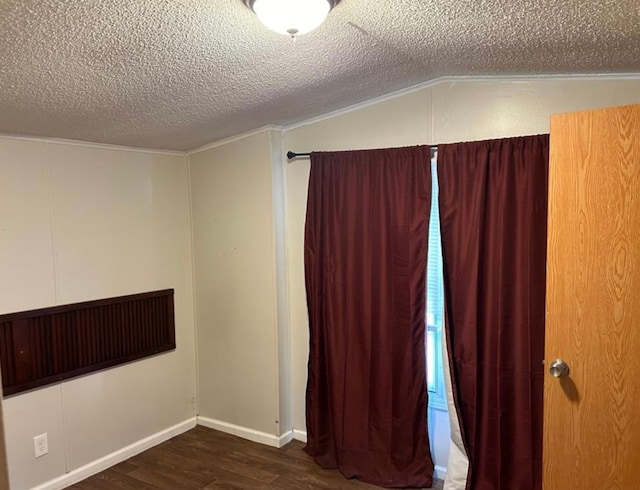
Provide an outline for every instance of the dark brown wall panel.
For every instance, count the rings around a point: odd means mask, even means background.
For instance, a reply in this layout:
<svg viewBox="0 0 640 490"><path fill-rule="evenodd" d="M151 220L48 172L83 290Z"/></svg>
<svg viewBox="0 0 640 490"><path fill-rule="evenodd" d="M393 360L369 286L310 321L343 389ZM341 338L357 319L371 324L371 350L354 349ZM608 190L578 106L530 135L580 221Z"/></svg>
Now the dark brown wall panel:
<svg viewBox="0 0 640 490"><path fill-rule="evenodd" d="M10 395L63 380L170 350L175 349L174 290L170 289L16 313L0 315L0 359L2 371L3 395Z"/></svg>

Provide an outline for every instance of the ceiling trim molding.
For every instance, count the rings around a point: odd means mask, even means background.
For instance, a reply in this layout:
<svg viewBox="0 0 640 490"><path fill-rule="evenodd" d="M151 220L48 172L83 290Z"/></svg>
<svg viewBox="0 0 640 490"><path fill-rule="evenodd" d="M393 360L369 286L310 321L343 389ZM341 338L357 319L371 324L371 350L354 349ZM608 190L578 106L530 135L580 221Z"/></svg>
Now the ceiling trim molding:
<svg viewBox="0 0 640 490"><path fill-rule="evenodd" d="M429 80L416 85L374 98L327 113L284 126L283 130L288 131L313 124L390 100L412 93L446 83L461 82L499 82L561 81L590 80L640 80L640 72L638 73L603 74L560 74L496 76L444 76Z"/></svg>
<svg viewBox="0 0 640 490"><path fill-rule="evenodd" d="M604 80L636 80L640 79L640 72L635 73L631 73L614 73L570 74L541 74L519 75L498 75L494 76L486 75L464 76L444 76L433 80L439 83L456 82L501 82L554 81L570 81L581 80L585 81Z"/></svg>
<svg viewBox="0 0 640 490"><path fill-rule="evenodd" d="M268 125L260 128L235 135L194 148L186 151L186 155L190 156L194 154L198 153L221 146L265 132L272 131L284 131L286 128L276 125Z"/></svg>
<svg viewBox="0 0 640 490"><path fill-rule="evenodd" d="M186 156L188 152L177 150L171 150L135 147L120 145L109 144L59 138L31 136L0 132L0 139L8 139L62 145L93 148L98 149L144 153L159 154L177 156Z"/></svg>

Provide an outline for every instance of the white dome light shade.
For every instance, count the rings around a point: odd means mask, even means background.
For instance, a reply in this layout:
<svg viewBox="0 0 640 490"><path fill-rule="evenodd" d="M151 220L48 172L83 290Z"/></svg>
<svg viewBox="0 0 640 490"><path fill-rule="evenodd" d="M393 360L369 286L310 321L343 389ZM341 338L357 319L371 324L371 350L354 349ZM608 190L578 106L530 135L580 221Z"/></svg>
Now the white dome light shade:
<svg viewBox="0 0 640 490"><path fill-rule="evenodd" d="M287 35L294 36L307 33L315 29L322 24L331 9L332 5L328 0L254 0L252 4L252 8L261 22L267 27L275 32Z"/></svg>

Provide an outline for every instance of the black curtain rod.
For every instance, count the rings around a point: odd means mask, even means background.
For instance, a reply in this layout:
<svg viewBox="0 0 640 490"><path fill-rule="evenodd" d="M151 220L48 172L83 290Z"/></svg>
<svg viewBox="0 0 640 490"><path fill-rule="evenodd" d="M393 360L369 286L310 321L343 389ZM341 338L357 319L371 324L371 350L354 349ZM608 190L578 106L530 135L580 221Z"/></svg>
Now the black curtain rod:
<svg viewBox="0 0 640 490"><path fill-rule="evenodd" d="M301 158L306 157L306 158L310 157L311 153L310 152L304 153L297 153L292 151L288 151L286 155L289 160L297 158ZM430 149L432 150L436 150L438 149L438 145L430 145Z"/></svg>

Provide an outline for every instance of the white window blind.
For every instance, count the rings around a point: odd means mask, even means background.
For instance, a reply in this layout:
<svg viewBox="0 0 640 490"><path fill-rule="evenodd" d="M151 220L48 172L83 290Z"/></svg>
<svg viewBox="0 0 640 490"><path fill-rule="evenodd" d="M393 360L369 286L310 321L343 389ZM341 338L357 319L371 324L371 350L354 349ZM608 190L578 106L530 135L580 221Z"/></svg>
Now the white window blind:
<svg viewBox="0 0 640 490"><path fill-rule="evenodd" d="M432 202L430 216L428 244L426 297L426 332L427 380L427 388L429 392L429 407L446 410L447 406L445 394L441 347L443 336L444 295L443 274L443 265L441 245L440 222L438 199L437 156L431 160L432 176Z"/></svg>

